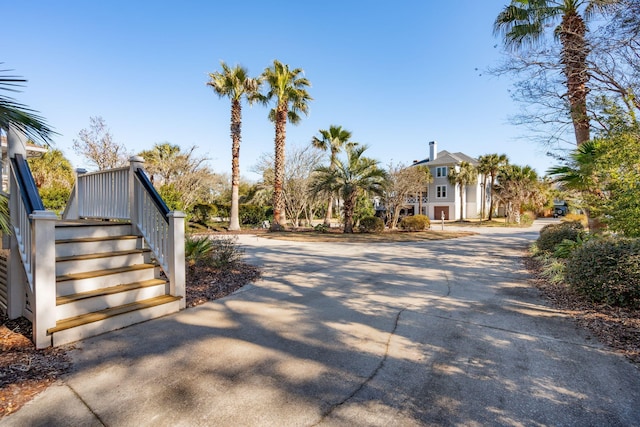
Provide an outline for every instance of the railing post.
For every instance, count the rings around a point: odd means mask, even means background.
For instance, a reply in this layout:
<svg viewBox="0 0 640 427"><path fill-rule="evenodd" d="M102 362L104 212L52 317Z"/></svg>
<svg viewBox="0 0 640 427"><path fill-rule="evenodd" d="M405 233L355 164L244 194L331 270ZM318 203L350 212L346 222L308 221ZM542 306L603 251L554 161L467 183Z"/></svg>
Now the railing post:
<svg viewBox="0 0 640 427"><path fill-rule="evenodd" d="M51 336L47 335L47 329L56 326L56 289L55 256L55 222L57 218L56 213L49 211L34 211L30 217L32 221L32 254L33 276L33 306L31 307L32 315L33 338L36 348L45 348L52 345Z"/></svg>
<svg viewBox="0 0 640 427"><path fill-rule="evenodd" d="M184 234L185 220L185 213L178 211L173 211L168 214L169 222L169 257L168 261L169 267L170 295L182 297L180 301L180 309L184 309L186 305L185 274L185 238Z"/></svg>
<svg viewBox="0 0 640 427"><path fill-rule="evenodd" d="M139 210L138 201L136 195L135 177L135 173L138 169L143 167L144 159L140 156L132 156L129 160L130 164L129 175L129 196L128 194L129 199L130 219L132 226L133 230L132 231L139 234L138 221Z"/></svg>
<svg viewBox="0 0 640 427"><path fill-rule="evenodd" d="M8 315L11 320L22 316L26 302L26 294L25 287L27 280L21 260L15 233L12 233L10 239L8 267ZM8 159L14 158L18 154L23 155L26 159L26 148L25 144L26 138L20 131L10 124L7 130L7 154ZM9 205L10 223L12 226L16 223L18 214L18 199L20 195L17 184L13 178L11 162L9 162Z"/></svg>
<svg viewBox="0 0 640 427"><path fill-rule="evenodd" d="M80 218L84 213L82 209L84 198L85 191L84 184L85 186L84 180L81 179L81 176L87 173L86 169L79 168L75 170L75 179L74 193L69 201L70 205L65 211L64 219L76 220Z"/></svg>

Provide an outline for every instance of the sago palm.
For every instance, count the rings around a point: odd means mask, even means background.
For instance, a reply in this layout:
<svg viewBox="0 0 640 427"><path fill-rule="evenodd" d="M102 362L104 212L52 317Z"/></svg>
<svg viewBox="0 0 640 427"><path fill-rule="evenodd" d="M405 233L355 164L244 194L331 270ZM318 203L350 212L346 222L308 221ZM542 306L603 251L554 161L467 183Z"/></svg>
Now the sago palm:
<svg viewBox="0 0 640 427"><path fill-rule="evenodd" d="M304 71L300 68L292 69L275 59L273 64L264 70L262 77L268 88L267 94L261 96L263 103L275 100L275 107L270 110L269 117L275 124L274 182L273 201L273 222L271 226L271 230L281 230L284 226L284 207L283 188L285 169L286 124L289 122L294 125L299 123L301 119L300 113L308 115L309 103L312 99L306 89L311 86L309 80L304 77Z"/></svg>
<svg viewBox="0 0 640 427"><path fill-rule="evenodd" d="M587 101L589 74L587 60L589 49L586 37L587 27L585 22L596 10L603 11L608 7L618 2L618 0L511 0L510 4L503 9L494 22L494 33L503 35L507 48L517 49L524 46L536 44L541 41L548 28L560 20L554 31L554 37L561 42L561 56L559 60L563 67L563 73L566 80L567 95L577 146L590 139L590 128L587 110Z"/></svg>
<svg viewBox="0 0 640 427"><path fill-rule="evenodd" d="M471 163L463 161L459 165L449 172L448 179L451 184L460 186L460 221L464 221L464 195L467 185L474 184L477 182L478 171Z"/></svg>
<svg viewBox="0 0 640 427"><path fill-rule="evenodd" d="M232 172L231 176L232 186L230 221L229 230L240 230L239 217L239 193L240 173L239 164L241 137L242 109L242 100L245 99L250 103L256 99L260 85L260 80L249 76L247 69L239 65L230 68L224 61L220 61L222 70L209 74L210 80L207 85L213 88L214 92L220 97L225 97L231 99L231 122L230 127L232 143Z"/></svg>
<svg viewBox="0 0 640 427"><path fill-rule="evenodd" d="M351 139L352 133L340 126L331 125L328 130L320 130L319 132L320 136L314 136L312 140L312 144L314 147L324 151L329 151L330 155L330 162L329 167L333 169L338 154L341 150L349 141ZM331 194L328 197L328 201L326 214L324 222L325 225L330 226L332 215L332 210L333 198Z"/></svg>
<svg viewBox="0 0 640 427"><path fill-rule="evenodd" d="M353 233L353 218L357 199L360 194L382 195L388 176L386 171L379 168L378 161L362 156L367 146L346 145L346 159L336 159L334 168L326 166L315 169L316 175L313 190L317 193L328 193L339 194L343 202L344 224L344 233Z"/></svg>

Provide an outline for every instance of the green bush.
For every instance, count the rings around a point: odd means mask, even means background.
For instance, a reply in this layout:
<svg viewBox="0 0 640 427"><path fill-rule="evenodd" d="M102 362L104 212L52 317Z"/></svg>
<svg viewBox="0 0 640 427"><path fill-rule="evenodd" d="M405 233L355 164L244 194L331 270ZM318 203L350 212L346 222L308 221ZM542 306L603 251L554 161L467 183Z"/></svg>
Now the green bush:
<svg viewBox="0 0 640 427"><path fill-rule="evenodd" d="M325 233L327 232L329 228L328 225L327 225L323 223L318 223L314 228L314 230L318 232Z"/></svg>
<svg viewBox="0 0 640 427"><path fill-rule="evenodd" d="M551 252L555 251L557 245L566 240L577 242L584 232L584 226L579 222L562 222L560 223L549 224L540 229L540 234L536 242L539 250L545 252Z"/></svg>
<svg viewBox="0 0 640 427"><path fill-rule="evenodd" d="M402 219L402 220L399 224L400 228L407 231L422 231L428 229L430 226L430 221L428 217L424 215L414 215L412 216L408 216Z"/></svg>
<svg viewBox="0 0 640 427"><path fill-rule="evenodd" d="M241 204L239 207L239 220L242 225L256 225L260 224L267 219L266 210L264 207L256 205L246 204Z"/></svg>
<svg viewBox="0 0 640 427"><path fill-rule="evenodd" d="M369 216L361 219L359 226L359 231L363 233L380 233L384 231L384 222L381 218L373 216Z"/></svg>
<svg viewBox="0 0 640 427"><path fill-rule="evenodd" d="M70 189L65 187L55 186L48 187L44 187L39 189L39 193L41 197L45 209L52 210L58 212L62 211L65 207L70 196Z"/></svg>
<svg viewBox="0 0 640 427"><path fill-rule="evenodd" d="M565 275L565 279L568 284L595 302L603 302L615 306L640 307L640 239L633 239L609 237L607 238L590 240L573 251L567 260Z"/></svg>

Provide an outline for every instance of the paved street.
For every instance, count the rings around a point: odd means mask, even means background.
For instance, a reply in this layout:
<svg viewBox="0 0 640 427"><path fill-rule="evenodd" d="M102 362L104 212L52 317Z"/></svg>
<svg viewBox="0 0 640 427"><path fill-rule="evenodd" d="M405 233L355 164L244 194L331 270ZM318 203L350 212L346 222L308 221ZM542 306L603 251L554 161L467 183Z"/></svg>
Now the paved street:
<svg viewBox="0 0 640 427"><path fill-rule="evenodd" d="M481 234L454 240L379 244L295 243L245 235L239 238L250 262L263 266L264 279L225 299L78 343L73 355L77 369L21 410L0 421L0 425L221 426L429 426L433 425L614 426L640 425L640 371L622 357L607 350L563 314L548 306L529 284L520 258L542 223L531 229L483 229Z"/></svg>

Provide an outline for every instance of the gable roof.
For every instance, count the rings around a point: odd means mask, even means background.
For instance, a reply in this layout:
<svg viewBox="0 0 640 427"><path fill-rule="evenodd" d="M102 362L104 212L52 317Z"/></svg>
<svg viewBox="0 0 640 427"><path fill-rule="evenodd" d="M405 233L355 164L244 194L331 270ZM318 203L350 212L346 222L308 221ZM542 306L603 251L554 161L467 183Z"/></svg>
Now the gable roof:
<svg viewBox="0 0 640 427"><path fill-rule="evenodd" d="M437 153L436 159L432 161L426 159L412 164L415 165L440 166L454 165L463 162L468 162L474 166L478 166L478 161L474 158L460 152L455 153L451 153L445 150L443 150Z"/></svg>

